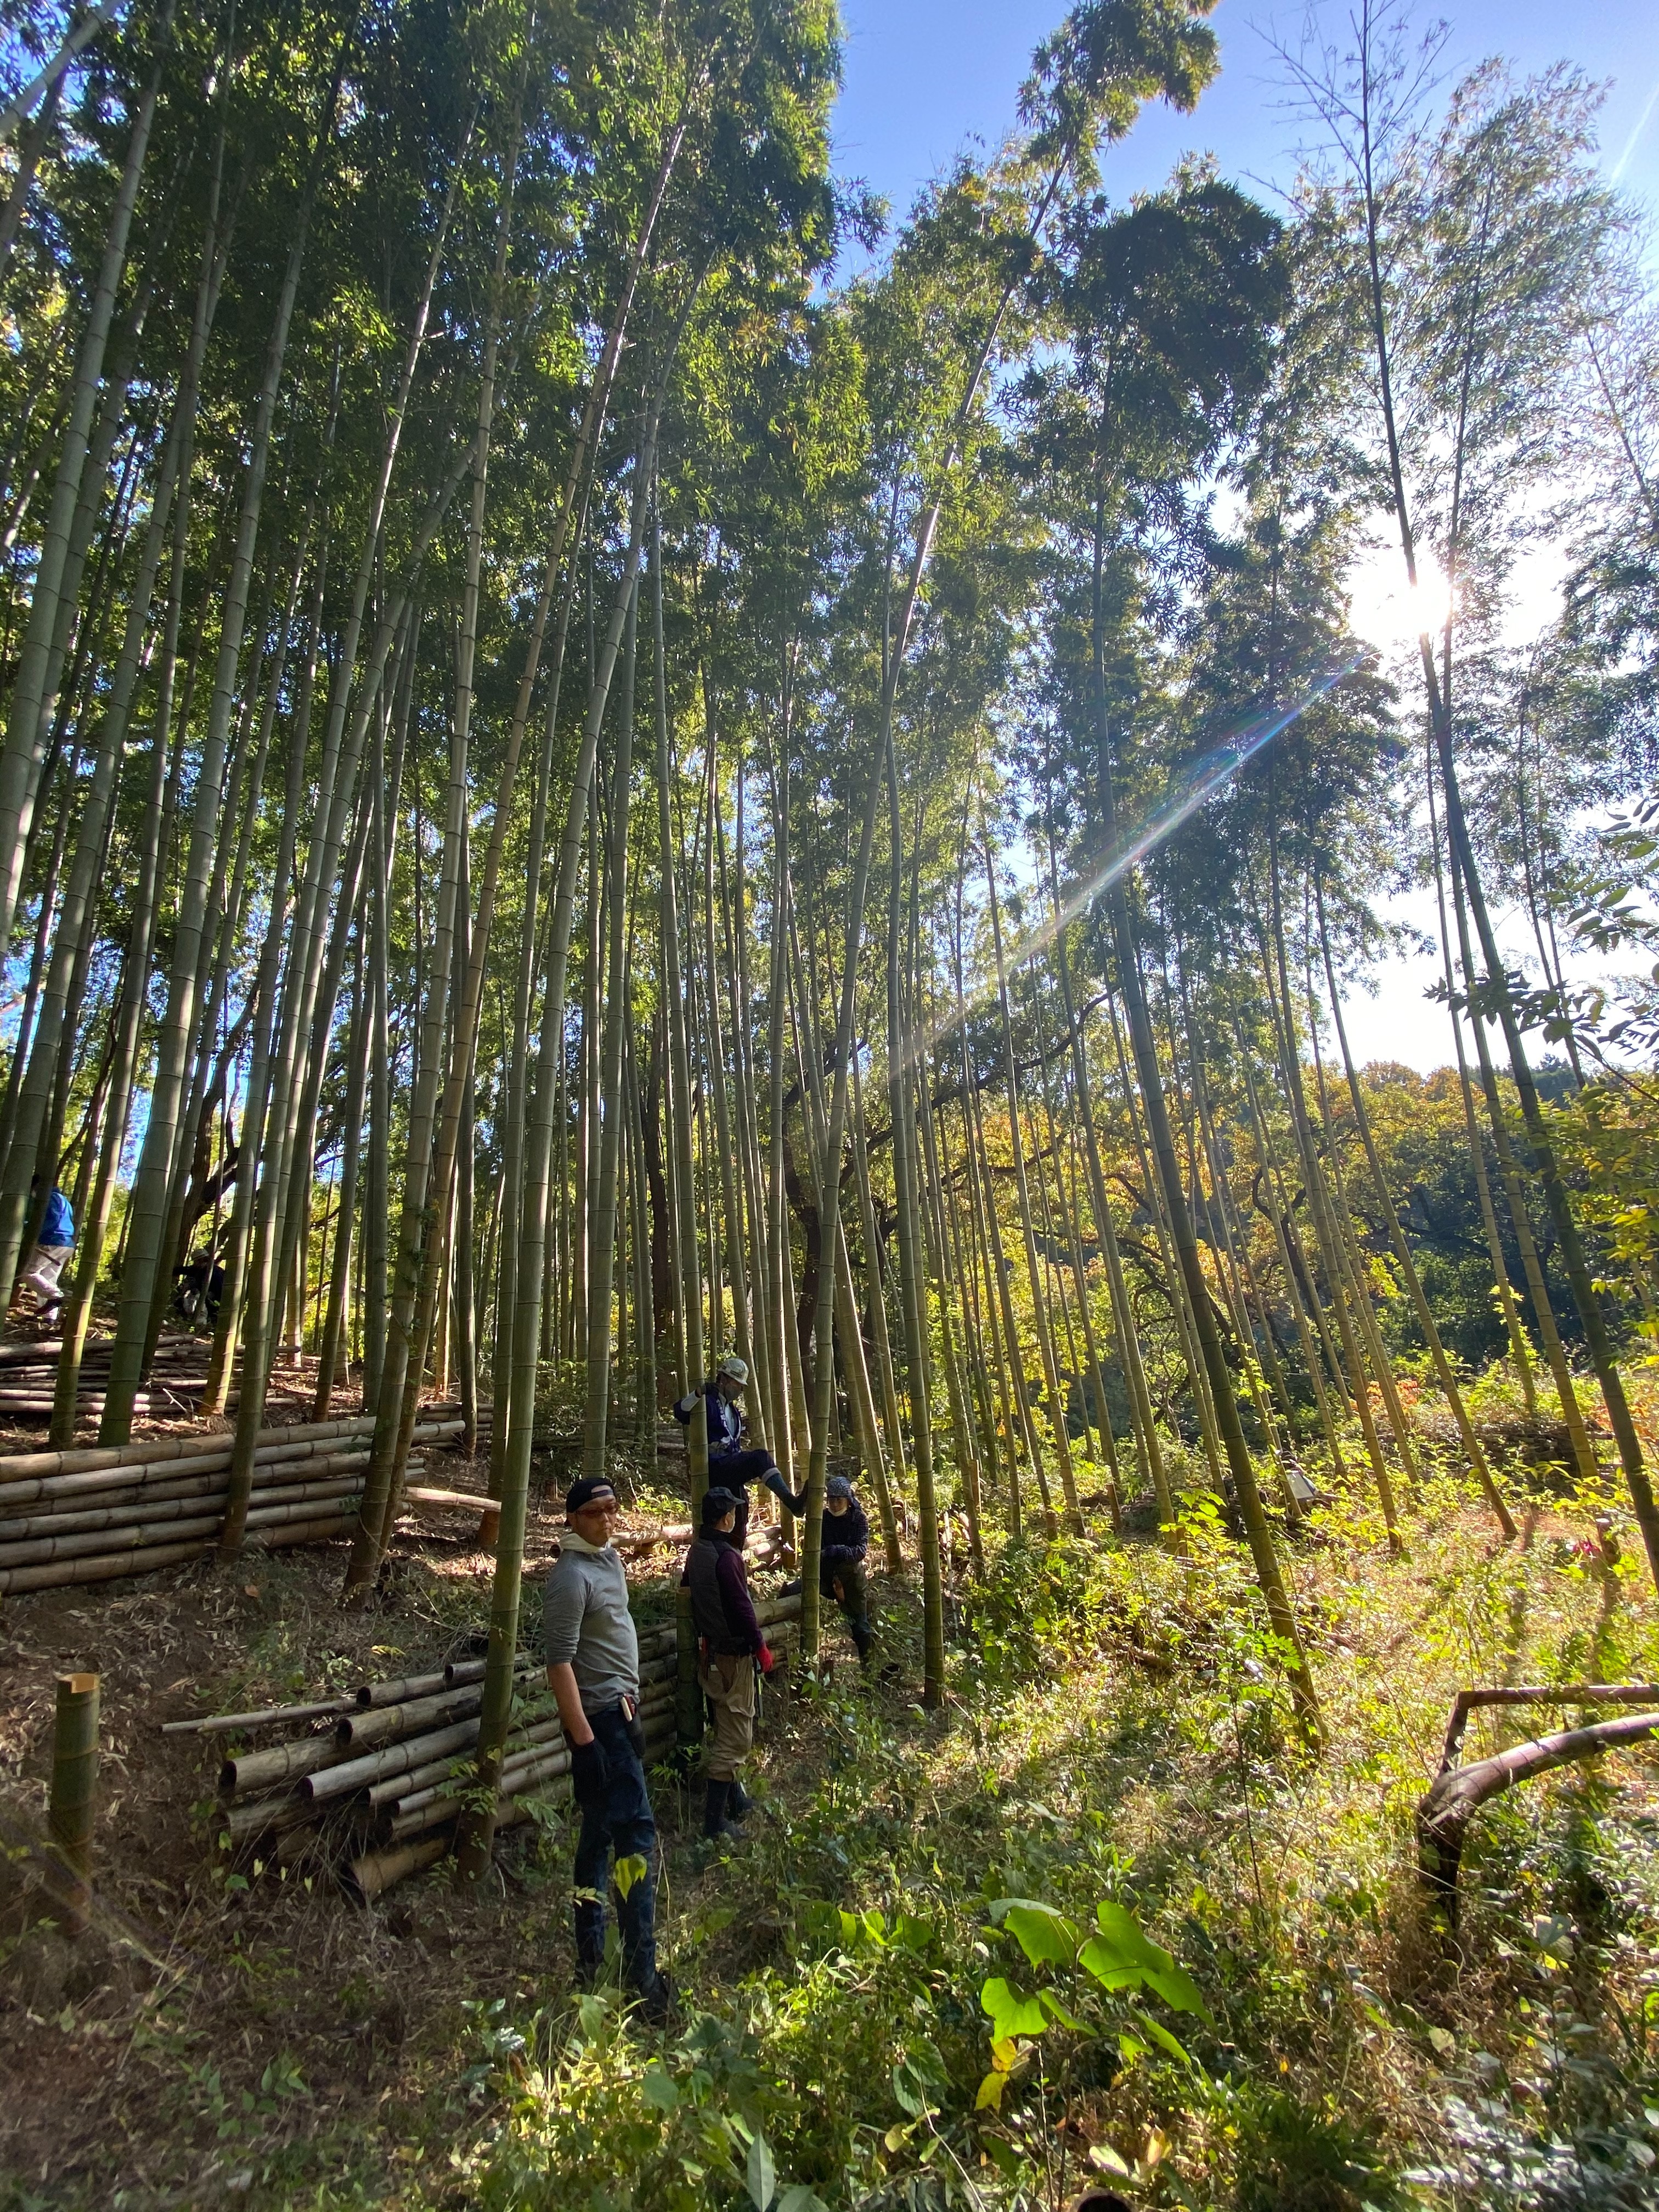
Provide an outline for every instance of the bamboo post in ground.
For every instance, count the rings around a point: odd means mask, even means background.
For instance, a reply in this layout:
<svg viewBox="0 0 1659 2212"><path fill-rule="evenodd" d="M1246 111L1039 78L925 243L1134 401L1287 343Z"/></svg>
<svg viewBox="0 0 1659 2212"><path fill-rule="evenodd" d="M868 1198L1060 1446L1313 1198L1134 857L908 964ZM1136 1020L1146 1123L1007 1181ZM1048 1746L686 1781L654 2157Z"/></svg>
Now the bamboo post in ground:
<svg viewBox="0 0 1659 2212"><path fill-rule="evenodd" d="M52 1864L48 1884L59 1925L66 1936L78 1936L88 1924L98 1760L100 1678L96 1672L78 1672L58 1678L48 1826Z"/></svg>

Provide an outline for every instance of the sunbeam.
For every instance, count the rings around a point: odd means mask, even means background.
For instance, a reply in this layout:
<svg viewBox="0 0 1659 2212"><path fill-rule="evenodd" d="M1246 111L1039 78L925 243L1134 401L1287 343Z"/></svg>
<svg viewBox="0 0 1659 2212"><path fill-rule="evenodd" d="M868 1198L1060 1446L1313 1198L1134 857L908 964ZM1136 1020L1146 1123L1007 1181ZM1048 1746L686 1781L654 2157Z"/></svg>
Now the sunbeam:
<svg viewBox="0 0 1659 2212"><path fill-rule="evenodd" d="M1119 839L1097 867L1079 882L1060 908L1017 942L1005 955L1004 974L1009 974L1053 945L1059 933L1127 870L1138 865L1249 762L1366 659L1369 648L1360 646L1322 672L1289 707L1270 714L1255 716L1234 728L1199 755L1159 805L1133 832ZM920 1033L901 1065L910 1066L996 994L998 978L994 975L964 995L961 1009L946 1012Z"/></svg>

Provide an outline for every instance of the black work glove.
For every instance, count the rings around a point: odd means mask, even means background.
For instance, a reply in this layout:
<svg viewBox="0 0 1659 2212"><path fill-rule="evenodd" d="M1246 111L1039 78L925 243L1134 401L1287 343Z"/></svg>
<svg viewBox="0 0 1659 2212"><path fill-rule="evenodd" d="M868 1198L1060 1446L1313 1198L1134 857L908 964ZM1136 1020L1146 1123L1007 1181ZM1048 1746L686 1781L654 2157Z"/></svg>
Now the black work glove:
<svg viewBox="0 0 1659 2212"><path fill-rule="evenodd" d="M603 1802L610 1778L609 1762L604 1747L595 1738L584 1744L572 1746L570 1757L573 1793L577 1804L584 1809L598 1807Z"/></svg>

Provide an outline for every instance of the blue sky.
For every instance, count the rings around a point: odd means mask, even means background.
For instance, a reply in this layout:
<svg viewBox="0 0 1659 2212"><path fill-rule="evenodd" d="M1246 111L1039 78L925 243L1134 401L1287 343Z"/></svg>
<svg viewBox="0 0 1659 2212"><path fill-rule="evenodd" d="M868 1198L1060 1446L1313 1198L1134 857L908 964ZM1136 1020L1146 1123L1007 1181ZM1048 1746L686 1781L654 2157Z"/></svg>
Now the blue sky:
<svg viewBox="0 0 1659 2212"><path fill-rule="evenodd" d="M1033 48L1061 19L1064 0L842 0L846 32L845 87L834 118L836 165L842 174L862 176L902 215L917 190L973 137L994 145L1014 123L1017 95ZM1528 73L1566 59L1608 88L1601 122L1604 164L1610 173L1630 147L1620 182L1651 210L1659 212L1659 105L1649 106L1659 82L1659 11L1650 0L1598 0L1571 9L1540 0L1468 0L1444 11L1421 10L1425 28L1443 11L1451 31L1444 65L1454 75L1497 53ZM1213 151L1226 175L1255 180L1266 197L1291 180L1302 125L1287 109L1282 73L1270 40L1293 46L1304 16L1300 8L1221 0L1211 19L1220 41L1221 73L1190 117L1152 108L1108 161L1107 183L1115 197L1159 185L1185 152ZM1321 10L1327 39L1340 40L1347 11L1331 6Z"/></svg>
<svg viewBox="0 0 1659 2212"><path fill-rule="evenodd" d="M1060 21L1066 0L841 0L846 28L845 88L835 115L836 164L842 175L863 177L902 218L915 192L966 144L995 145L1015 122L1017 95L1034 46ZM1450 80L1494 54L1528 75L1567 60L1607 89L1599 122L1602 166L1659 225L1659 11L1654 0L1595 0L1571 9L1534 0L1466 0L1443 13L1449 29L1442 68ZM1184 154L1211 151L1225 175L1252 185L1268 204L1292 181L1309 128L1292 110L1273 42L1294 47L1306 15L1300 7L1220 0L1212 17L1220 45L1221 72L1191 116L1149 108L1129 138L1108 156L1104 182L1117 199L1161 185ZM1438 956L1391 959L1348 1007L1349 1029L1358 1058L1396 1059L1427 1070L1450 1057L1445 1013L1425 995L1440 972ZM1387 903L1393 918L1426 933L1435 927L1432 900L1413 893ZM1523 959L1532 948L1519 914L1502 911L1498 921L1504 949ZM1344 44L1347 8L1327 4L1320 12L1325 42ZM1416 19L1425 31L1443 12L1424 8Z"/></svg>

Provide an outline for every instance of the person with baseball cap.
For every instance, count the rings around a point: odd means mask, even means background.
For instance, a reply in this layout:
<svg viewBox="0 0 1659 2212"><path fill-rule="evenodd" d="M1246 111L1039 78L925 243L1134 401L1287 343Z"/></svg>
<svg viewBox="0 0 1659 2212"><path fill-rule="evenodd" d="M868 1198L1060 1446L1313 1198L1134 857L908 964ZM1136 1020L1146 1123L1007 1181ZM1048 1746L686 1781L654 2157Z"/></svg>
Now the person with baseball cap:
<svg viewBox="0 0 1659 2212"><path fill-rule="evenodd" d="M641 1862L645 1870L616 1894L623 1971L641 1997L647 2017L659 2024L666 2019L672 2001L671 1984L657 1967L654 1929L656 1829L644 1773L638 1639L630 1613L624 1565L611 1540L619 1505L614 1489L605 1478L585 1475L572 1484L566 1496L566 1523L560 1555L544 1588L544 1621L547 1675L570 1751L572 1788L582 1819L574 1864L574 1922L579 1977L590 1987L603 1966L605 1920L605 1893L611 1860Z"/></svg>
<svg viewBox="0 0 1659 2212"><path fill-rule="evenodd" d="M759 1627L749 1593L746 1571L735 1532L741 1497L723 1486L711 1486L702 1501L700 1534L689 1548L682 1583L690 1591L694 1630L698 1638L700 1684L714 1713L714 1735L706 1768L705 1837L713 1841L733 1834L731 1820L742 1818L749 1805L738 1772L752 1746L756 1703L756 1670L770 1674L775 1661Z"/></svg>
<svg viewBox="0 0 1659 2212"><path fill-rule="evenodd" d="M709 1482L732 1492L738 1500L732 1540L740 1551L745 1540L750 1511L747 1486L758 1480L799 1516L805 1512L805 1494L792 1492L769 1450L743 1448L744 1416L739 1401L750 1379L747 1364L736 1353L727 1353L699 1393L689 1393L673 1406L674 1417L684 1426L690 1424L700 1394L707 1407Z"/></svg>

